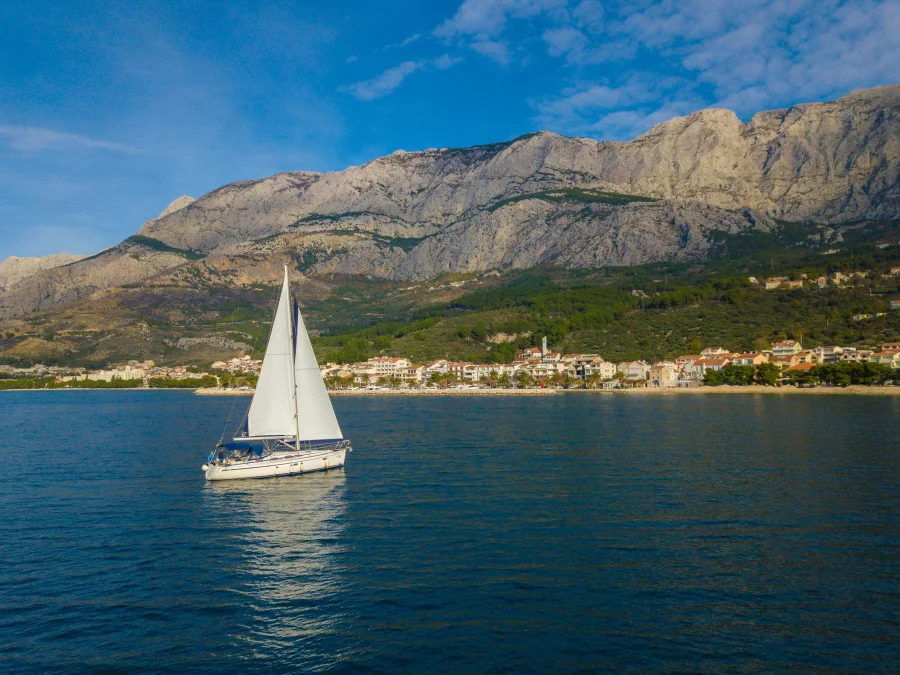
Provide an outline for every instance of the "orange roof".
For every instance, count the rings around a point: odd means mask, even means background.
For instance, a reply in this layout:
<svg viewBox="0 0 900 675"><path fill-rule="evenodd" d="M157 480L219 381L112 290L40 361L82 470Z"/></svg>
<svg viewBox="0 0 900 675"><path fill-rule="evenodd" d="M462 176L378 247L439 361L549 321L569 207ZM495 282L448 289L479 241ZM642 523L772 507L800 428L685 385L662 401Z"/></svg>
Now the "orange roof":
<svg viewBox="0 0 900 675"><path fill-rule="evenodd" d="M708 366L716 366L720 365L724 366L730 363L731 359L726 357L711 357L709 358L703 358L695 361L695 365Z"/></svg>

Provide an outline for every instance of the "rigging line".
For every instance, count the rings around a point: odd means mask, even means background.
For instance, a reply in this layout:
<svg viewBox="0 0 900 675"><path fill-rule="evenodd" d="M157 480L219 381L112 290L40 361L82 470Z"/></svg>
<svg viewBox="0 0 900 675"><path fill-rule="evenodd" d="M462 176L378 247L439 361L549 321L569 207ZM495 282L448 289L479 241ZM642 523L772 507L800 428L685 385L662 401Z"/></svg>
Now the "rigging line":
<svg viewBox="0 0 900 675"><path fill-rule="evenodd" d="M237 396L234 396L232 406L222 432L219 443L221 444L224 440L225 434L227 430L237 402Z"/></svg>

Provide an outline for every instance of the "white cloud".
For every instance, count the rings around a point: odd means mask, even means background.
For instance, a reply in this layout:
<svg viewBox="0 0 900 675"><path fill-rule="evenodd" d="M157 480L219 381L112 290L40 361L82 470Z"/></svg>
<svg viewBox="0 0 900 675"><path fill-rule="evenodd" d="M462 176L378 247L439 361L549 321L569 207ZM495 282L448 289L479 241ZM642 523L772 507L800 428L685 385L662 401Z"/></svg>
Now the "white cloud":
<svg viewBox="0 0 900 675"><path fill-rule="evenodd" d="M656 108L641 108L630 110L617 111L602 116L589 126L588 131L591 135L604 139L629 140L646 132L656 125L675 117L687 114L692 111L691 106L685 103L669 103Z"/></svg>
<svg viewBox="0 0 900 675"><path fill-rule="evenodd" d="M584 53L589 44L589 40L581 31L569 25L544 31L543 38L548 46L548 52L553 56L559 56L564 55L570 58L576 58Z"/></svg>
<svg viewBox="0 0 900 675"><path fill-rule="evenodd" d="M597 0L582 0L572 11L572 15L577 24L581 27L593 32L598 32L602 30L604 23L604 9L602 3Z"/></svg>
<svg viewBox="0 0 900 675"><path fill-rule="evenodd" d="M606 65L602 76L535 102L540 124L565 132L620 137L644 131L668 114L681 114L712 105L729 107L745 117L761 109L836 97L851 90L900 81L900 0L678 0L644 1L605 10L596 0L583 0L567 12L549 15L541 34L550 56L563 59L581 79L597 64ZM655 61L660 67L637 78L628 75L640 54L642 65ZM660 71L678 74L674 81ZM502 30L495 39L505 39Z"/></svg>
<svg viewBox="0 0 900 675"><path fill-rule="evenodd" d="M508 40L498 39L504 32L510 19L528 19L537 17L547 13L565 13L566 0L464 0L453 17L446 20L432 32L436 37L468 47L502 65L508 64L510 60L510 45Z"/></svg>
<svg viewBox="0 0 900 675"><path fill-rule="evenodd" d="M347 92L360 100L369 101L388 95L398 88L408 76L418 71L434 69L439 70L445 70L462 61L462 58L454 57L445 54L435 59L429 60L407 61L386 70L376 77L371 79L340 87L339 91Z"/></svg>
<svg viewBox="0 0 900 675"><path fill-rule="evenodd" d="M801 98L813 100L836 95L850 89L898 81L900 76L900 50L896 37L900 29L900 0L727 0L667 0L630 15L608 30L646 48L657 51L669 60L696 74L697 79L713 86L718 102L759 106Z"/></svg>
<svg viewBox="0 0 900 675"><path fill-rule="evenodd" d="M508 63L510 59L509 54L509 46L507 42L495 41L487 39L480 39L472 42L469 46L480 54L504 65Z"/></svg>
<svg viewBox="0 0 900 675"><path fill-rule="evenodd" d="M384 96L394 91L405 79L409 75L422 68L422 62L406 61L383 72L375 78L350 85L341 88L342 91L347 91L360 100L373 100Z"/></svg>
<svg viewBox="0 0 900 675"><path fill-rule="evenodd" d="M542 127L560 130L569 133L588 135L611 139L627 139L644 132L654 125L672 116L689 113L704 104L693 94L691 83L678 77L657 78L651 73L637 73L617 87L606 83L586 83L578 87L564 90L559 97L553 97L533 103L538 111L537 121Z"/></svg>
<svg viewBox="0 0 900 675"><path fill-rule="evenodd" d="M400 42L388 44L375 50L375 53L385 52L385 51L402 48L414 43L421 39L421 34L418 33L411 35Z"/></svg>
<svg viewBox="0 0 900 675"><path fill-rule="evenodd" d="M104 150L119 152L134 152L134 149L126 145L83 135L61 132L50 129L28 126L0 125L0 141L15 149L26 151L61 150L74 148Z"/></svg>
<svg viewBox="0 0 900 675"><path fill-rule="evenodd" d="M432 65L439 70L445 70L459 63L463 60L461 57L451 57L447 54L443 54L443 55L433 60Z"/></svg>
<svg viewBox="0 0 900 675"><path fill-rule="evenodd" d="M464 0L454 16L435 29L434 34L439 37L451 37L469 35L488 37L497 35L504 29L509 18L520 19L534 17L549 9L565 7L565 0Z"/></svg>

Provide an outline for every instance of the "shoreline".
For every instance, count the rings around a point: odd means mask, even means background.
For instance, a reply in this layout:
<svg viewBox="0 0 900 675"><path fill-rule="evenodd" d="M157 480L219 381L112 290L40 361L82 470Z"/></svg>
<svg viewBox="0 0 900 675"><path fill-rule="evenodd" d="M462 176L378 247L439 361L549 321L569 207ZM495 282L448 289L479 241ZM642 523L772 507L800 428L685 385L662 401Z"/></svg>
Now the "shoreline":
<svg viewBox="0 0 900 675"><path fill-rule="evenodd" d="M754 395L832 395L893 396L900 396L900 387L851 385L847 387L830 387L820 386L809 388L799 388L791 386L772 387L759 385L736 386L723 385L692 388L647 388L625 389L487 389L456 390L452 389L428 390L405 389L383 390L363 390L359 389L328 391L330 396L541 396L573 393L584 394L615 395ZM195 394L206 396L248 396L254 394L253 390L247 391L208 389L196 389Z"/></svg>
<svg viewBox="0 0 900 675"><path fill-rule="evenodd" d="M17 392L32 391L64 391L68 392L73 391L166 391L171 391L175 390L188 391L192 391L192 389L178 388L159 388L137 387L87 387L83 388L73 387L62 387L58 388L29 388L7 389L0 390L0 394L4 391L13 391Z"/></svg>
<svg viewBox="0 0 900 675"><path fill-rule="evenodd" d="M406 389L384 390L344 390L328 391L331 396L357 396L376 395L399 396L509 396L538 396L557 395L561 391L554 389L541 389L432 389L426 390Z"/></svg>
<svg viewBox="0 0 900 675"><path fill-rule="evenodd" d="M603 395L634 395L638 396L673 395L820 395L900 396L900 386L875 386L853 385L845 387L832 387L820 386L808 388L799 388L791 386L774 387L759 385L735 386L721 385L690 388L583 389L461 389L422 390L410 389L378 390L337 390L328 392L330 396L547 396L572 393ZM125 392L144 391L174 391L191 392L199 396L252 396L255 390L227 390L211 388L104 388L12 389L0 390L0 394L5 391L13 392L84 391L121 391Z"/></svg>
<svg viewBox="0 0 900 675"><path fill-rule="evenodd" d="M383 390L340 390L328 391L330 396L480 396L543 396L560 394L560 390L552 389L497 389L427 390L405 389ZM213 389L197 389L194 394L204 396L230 396L253 395L253 390L246 391Z"/></svg>
<svg viewBox="0 0 900 675"><path fill-rule="evenodd" d="M773 395L857 395L870 396L874 395L895 396L900 396L900 386L876 386L850 385L846 387L833 387L819 386L807 388L800 388L792 386L782 386L778 387L759 385L736 386L730 385L720 385L718 386L705 386L693 388L656 388L571 390L595 393L608 393L632 395L726 395L754 394Z"/></svg>

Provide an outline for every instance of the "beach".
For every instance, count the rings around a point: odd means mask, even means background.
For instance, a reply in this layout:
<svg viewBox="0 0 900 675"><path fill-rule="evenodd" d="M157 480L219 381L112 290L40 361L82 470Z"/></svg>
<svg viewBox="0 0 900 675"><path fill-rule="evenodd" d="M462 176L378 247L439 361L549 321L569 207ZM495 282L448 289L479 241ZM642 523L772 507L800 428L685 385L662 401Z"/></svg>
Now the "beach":
<svg viewBox="0 0 900 675"><path fill-rule="evenodd" d="M698 395L760 394L771 395L857 395L900 396L900 386L870 386L852 385L845 387L836 387L820 386L805 388L790 386L777 387L758 385L739 386L721 385L719 386L705 386L693 388L647 388L600 390L584 390L608 393L622 393L630 395L666 395L675 394Z"/></svg>
<svg viewBox="0 0 900 675"><path fill-rule="evenodd" d="M559 390L533 388L535 389L395 389L373 390L360 389L342 390L330 390L329 395L334 396L429 396L542 396L559 394ZM251 390L199 389L194 393L204 396L226 396L251 395L255 392Z"/></svg>
<svg viewBox="0 0 900 675"><path fill-rule="evenodd" d="M744 395L753 394L776 395L854 395L877 396L900 396L900 386L867 386L853 385L845 387L835 387L821 386L806 388L787 386L775 387L759 385L737 386L722 385L691 388L576 389L565 390L548 388L512 389L398 389L373 390L359 389L329 391L330 396L544 396L562 393L576 393L630 395ZM253 395L253 390L206 389L196 389L195 394L203 396L244 396Z"/></svg>

